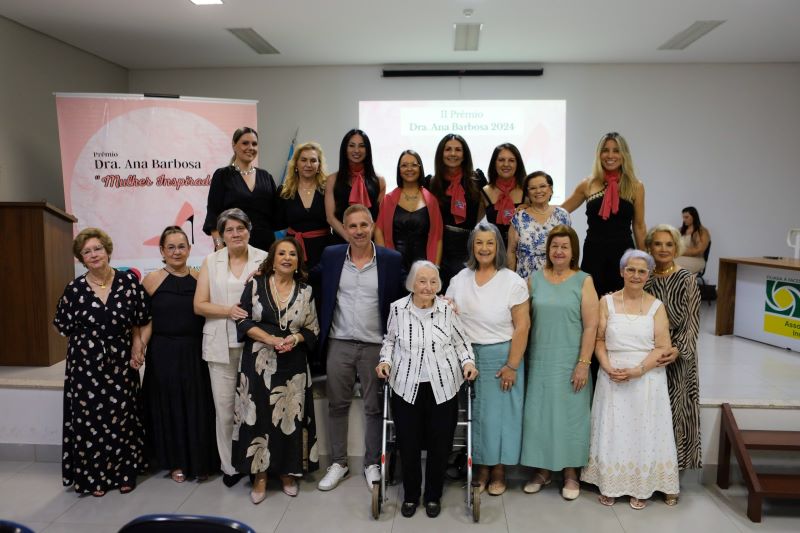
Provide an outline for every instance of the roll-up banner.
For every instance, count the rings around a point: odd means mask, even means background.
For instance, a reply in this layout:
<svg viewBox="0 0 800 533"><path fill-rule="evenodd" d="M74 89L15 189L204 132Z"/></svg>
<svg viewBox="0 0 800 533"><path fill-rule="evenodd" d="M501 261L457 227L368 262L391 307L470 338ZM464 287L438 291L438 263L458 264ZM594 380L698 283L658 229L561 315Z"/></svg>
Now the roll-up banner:
<svg viewBox="0 0 800 533"><path fill-rule="evenodd" d="M185 97L153 97L139 95L56 93L56 99L66 211L78 217L75 233L87 227L99 227L111 236L114 246L111 263L115 268L128 268L141 276L162 266L158 245L159 236L167 225L181 226L189 237L192 248L189 265L199 266L205 256L213 250L211 239L202 233L210 178L216 169L229 164L232 156L231 136L241 126L257 127L257 101ZM76 260L76 274L86 271Z"/></svg>

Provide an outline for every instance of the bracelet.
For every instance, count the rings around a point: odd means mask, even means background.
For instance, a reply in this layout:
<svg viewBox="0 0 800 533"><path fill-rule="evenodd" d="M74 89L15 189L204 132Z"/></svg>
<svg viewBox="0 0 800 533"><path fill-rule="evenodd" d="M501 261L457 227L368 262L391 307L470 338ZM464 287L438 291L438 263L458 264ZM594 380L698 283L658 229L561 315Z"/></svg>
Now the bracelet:
<svg viewBox="0 0 800 533"><path fill-rule="evenodd" d="M297 333L295 333L291 335L294 339L295 340L294 347L295 347L302 341L299 339L303 338Z"/></svg>
<svg viewBox="0 0 800 533"><path fill-rule="evenodd" d="M510 369L511 370L516 372L518 370L518 366L517 368L513 367L507 363L506 362L503 366Z"/></svg>
<svg viewBox="0 0 800 533"><path fill-rule="evenodd" d="M591 364L590 360L587 360L579 358L578 361L578 363L582 363L588 366L589 365Z"/></svg>
<svg viewBox="0 0 800 533"><path fill-rule="evenodd" d="M641 363L639 367L641 371L641 375L644 375L645 371L646 372L644 363Z"/></svg>

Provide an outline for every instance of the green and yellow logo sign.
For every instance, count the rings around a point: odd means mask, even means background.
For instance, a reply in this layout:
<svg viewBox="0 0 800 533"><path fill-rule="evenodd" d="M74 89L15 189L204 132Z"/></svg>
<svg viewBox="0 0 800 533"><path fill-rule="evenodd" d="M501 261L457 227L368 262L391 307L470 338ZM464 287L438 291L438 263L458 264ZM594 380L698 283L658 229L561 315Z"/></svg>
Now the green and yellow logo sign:
<svg viewBox="0 0 800 533"><path fill-rule="evenodd" d="M765 285L766 293L764 324L764 332L800 339L800 282L775 279L768 278Z"/></svg>

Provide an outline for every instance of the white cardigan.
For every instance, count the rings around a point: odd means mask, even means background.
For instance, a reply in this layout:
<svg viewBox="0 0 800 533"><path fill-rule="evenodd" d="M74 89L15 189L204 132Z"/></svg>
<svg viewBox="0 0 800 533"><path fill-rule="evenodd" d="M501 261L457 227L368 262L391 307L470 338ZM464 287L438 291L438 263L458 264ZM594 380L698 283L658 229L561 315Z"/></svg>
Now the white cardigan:
<svg viewBox="0 0 800 533"><path fill-rule="evenodd" d="M463 382L463 367L468 363L474 363L474 356L471 344L459 318L445 301L437 298L430 312L421 318L412 310L412 294L391 304L386 333L380 355L380 362L391 365L389 381L393 391L409 403L413 404L416 398L422 364L426 365L436 403L440 404L454 397Z"/></svg>
<svg viewBox="0 0 800 533"><path fill-rule="evenodd" d="M227 322L230 318L207 318L203 329L202 352L204 361L230 364L228 341ZM210 286L210 303L221 304L226 301L227 291L226 287L228 272L228 251L226 247L210 254L205 259L208 272L208 278ZM248 274L256 270L260 264L268 256L267 252L248 245L248 261L245 269Z"/></svg>

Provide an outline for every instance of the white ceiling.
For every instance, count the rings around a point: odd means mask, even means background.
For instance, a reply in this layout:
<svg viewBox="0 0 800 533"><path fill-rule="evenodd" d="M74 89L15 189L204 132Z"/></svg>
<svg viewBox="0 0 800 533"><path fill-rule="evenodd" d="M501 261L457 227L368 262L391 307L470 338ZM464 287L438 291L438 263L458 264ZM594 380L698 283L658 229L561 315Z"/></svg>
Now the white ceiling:
<svg viewBox="0 0 800 533"><path fill-rule="evenodd" d="M226 0L222 6L195 6L187 0L0 0L0 15L130 69L315 65L521 63L624 63L800 62L800 0L263 0ZM683 51L660 51L657 47L697 20L722 20L726 22ZM457 22L484 23L478 52L453 52L453 23ZM278 56L258 55L225 30L230 27L252 27L281 52ZM465 7L475 10L471 19L462 15Z"/></svg>

